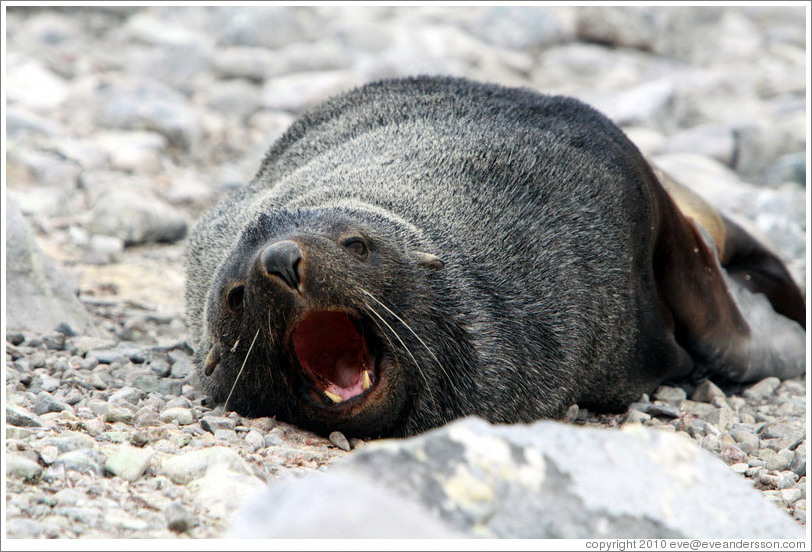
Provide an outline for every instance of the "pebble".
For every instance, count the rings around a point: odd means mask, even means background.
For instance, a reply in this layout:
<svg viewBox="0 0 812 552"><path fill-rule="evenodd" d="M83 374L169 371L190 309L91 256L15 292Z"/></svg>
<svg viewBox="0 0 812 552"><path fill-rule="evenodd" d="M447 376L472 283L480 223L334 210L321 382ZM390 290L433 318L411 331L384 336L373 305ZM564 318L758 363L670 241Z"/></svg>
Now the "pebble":
<svg viewBox="0 0 812 552"><path fill-rule="evenodd" d="M233 419L227 417L207 415L209 416L204 416L201 420L201 426L203 429L212 433L219 429L234 430L236 423Z"/></svg>
<svg viewBox="0 0 812 552"><path fill-rule="evenodd" d="M250 429L246 434L244 438L245 442L251 447L253 451L257 451L265 446L265 439L262 434L258 430Z"/></svg>
<svg viewBox="0 0 812 552"><path fill-rule="evenodd" d="M744 391L743 396L747 398L756 399L763 399L773 394L779 386L781 382L777 377L769 377L760 381Z"/></svg>
<svg viewBox="0 0 812 552"><path fill-rule="evenodd" d="M687 397L686 393L682 388L662 385L656 389L651 398L672 404L676 404L686 399Z"/></svg>
<svg viewBox="0 0 812 552"><path fill-rule="evenodd" d="M691 396L691 400L694 401L704 403L710 403L715 399L720 399L724 400L726 397L725 393L717 386L709 380L705 379L698 384Z"/></svg>
<svg viewBox="0 0 812 552"><path fill-rule="evenodd" d="M110 364L124 362L128 359L123 353L117 350L89 350L84 357L95 360L99 364Z"/></svg>
<svg viewBox="0 0 812 552"><path fill-rule="evenodd" d="M787 449L783 449L766 460L765 466L768 470L775 471L783 471L788 470L794 457L794 453Z"/></svg>
<svg viewBox="0 0 812 552"><path fill-rule="evenodd" d="M29 480L37 479L42 473L42 469L37 462L18 454L6 453L6 473L7 477Z"/></svg>
<svg viewBox="0 0 812 552"><path fill-rule="evenodd" d="M334 445L340 449L344 451L350 451L351 447L349 442L343 433L336 431L329 433L329 441Z"/></svg>
<svg viewBox="0 0 812 552"><path fill-rule="evenodd" d="M167 525L170 530L179 533L186 533L193 525L193 516L189 511L182 503L175 501L168 506L165 511Z"/></svg>
<svg viewBox="0 0 812 552"><path fill-rule="evenodd" d="M6 421L10 426L25 427L42 427L42 423L36 415L21 407L7 404L6 407Z"/></svg>
<svg viewBox="0 0 812 552"><path fill-rule="evenodd" d="M222 465L232 471L251 475L251 469L238 453L231 449L224 446L214 446L207 448L189 452L163 459L157 472L167 477L177 484L184 485L205 475L210 468L216 465Z"/></svg>
<svg viewBox="0 0 812 552"><path fill-rule="evenodd" d="M733 438L736 442L740 449L749 454L757 450L758 450L760 441L754 433L742 430L735 430L730 433Z"/></svg>
<svg viewBox="0 0 812 552"><path fill-rule="evenodd" d="M107 402L114 403L119 403L123 402L135 405L146 395L142 390L128 386L123 387L110 394Z"/></svg>
<svg viewBox="0 0 812 552"><path fill-rule="evenodd" d="M169 423L176 421L181 425L188 425L194 422L194 416L191 410L185 407L170 407L162 411L160 415L160 419L162 422Z"/></svg>
<svg viewBox="0 0 812 552"><path fill-rule="evenodd" d="M116 448L114 452L108 454L108 458L104 466L105 470L128 481L133 482L139 479L143 474L150 464L153 454L151 449L143 449L126 445L121 445Z"/></svg>
<svg viewBox="0 0 812 552"><path fill-rule="evenodd" d="M49 469L50 470L61 467L67 470L92 473L100 476L103 472L103 460L99 453L91 449L78 449L66 452L60 455Z"/></svg>
<svg viewBox="0 0 812 552"><path fill-rule="evenodd" d="M651 416L655 416L671 418L679 418L680 414L680 409L674 405L659 403L650 403L645 409L645 413Z"/></svg>

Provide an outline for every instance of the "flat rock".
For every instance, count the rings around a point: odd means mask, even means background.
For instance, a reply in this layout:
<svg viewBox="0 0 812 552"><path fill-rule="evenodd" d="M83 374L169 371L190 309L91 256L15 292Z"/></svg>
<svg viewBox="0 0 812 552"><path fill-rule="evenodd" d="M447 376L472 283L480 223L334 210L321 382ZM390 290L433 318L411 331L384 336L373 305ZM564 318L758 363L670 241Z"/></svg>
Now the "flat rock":
<svg viewBox="0 0 812 552"><path fill-rule="evenodd" d="M76 288L66 277L64 270L60 270L45 254L37 243L30 226L13 200L6 195L6 284L6 321L7 329L48 333L60 324L65 323L80 332L90 332L93 325L87 312L76 296Z"/></svg>
<svg viewBox="0 0 812 552"><path fill-rule="evenodd" d="M634 425L627 430L592 429L545 421L530 425L494 426L470 417L414 438L373 442L337 465L317 483L277 487L272 483L262 502L240 513L231 534L264 536L269 535L306 536L305 528L329 526L339 510L369 512L367 494L341 493L343 507L322 509L316 505L329 504L330 496L348 475L363 479L378 492L393 492L435 514L441 521L462 534L508 538L803 538L804 530L726 466L685 437ZM360 536L378 535L374 524L347 524ZM737 516L728 515L731 503L737 504ZM301 508L304 495L312 510ZM266 522L269 517L280 524Z"/></svg>
<svg viewBox="0 0 812 552"><path fill-rule="evenodd" d="M168 477L175 483L183 485L204 476L211 467L218 465L223 465L231 471L244 474L252 474L250 466L232 449L222 446L215 446L207 448L188 452L174 456L165 458L158 469L159 473Z"/></svg>
<svg viewBox="0 0 812 552"><path fill-rule="evenodd" d="M126 445L120 445L114 452L110 453L104 467L109 472L131 482L138 480L149 466L153 455L152 450L147 448L139 448Z"/></svg>
<svg viewBox="0 0 812 552"><path fill-rule="evenodd" d="M42 427L43 425L41 420L36 415L21 407L7 404L6 407L6 421L8 425L19 427Z"/></svg>
<svg viewBox="0 0 812 552"><path fill-rule="evenodd" d="M139 192L124 189L104 193L96 202L91 214L92 220L90 226L91 230L98 234L112 236L123 240L125 244L130 245L153 242L173 242L183 238L186 234L188 223L184 214L153 194L146 192Z"/></svg>
<svg viewBox="0 0 812 552"><path fill-rule="evenodd" d="M26 480L30 480L39 477L42 472L42 467L36 462L22 455L11 453L6 454L6 475L11 478L16 478Z"/></svg>

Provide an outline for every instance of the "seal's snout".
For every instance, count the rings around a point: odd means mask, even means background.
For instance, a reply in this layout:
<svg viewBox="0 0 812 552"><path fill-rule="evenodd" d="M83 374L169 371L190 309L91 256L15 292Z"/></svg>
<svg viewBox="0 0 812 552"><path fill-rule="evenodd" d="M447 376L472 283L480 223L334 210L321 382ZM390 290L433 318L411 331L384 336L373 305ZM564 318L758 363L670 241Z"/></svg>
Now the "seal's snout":
<svg viewBox="0 0 812 552"><path fill-rule="evenodd" d="M284 240L272 244L266 247L261 253L259 257L260 266L267 275L273 275L282 279L290 288L295 289L299 288L300 278L300 264L302 257L302 253L301 249L297 243L291 240Z"/></svg>

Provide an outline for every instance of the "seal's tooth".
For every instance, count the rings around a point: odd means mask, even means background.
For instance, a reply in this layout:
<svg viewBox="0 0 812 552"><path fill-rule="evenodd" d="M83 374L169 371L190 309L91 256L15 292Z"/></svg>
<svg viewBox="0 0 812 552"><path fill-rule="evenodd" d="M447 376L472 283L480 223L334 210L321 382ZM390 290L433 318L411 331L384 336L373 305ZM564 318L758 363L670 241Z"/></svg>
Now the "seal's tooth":
<svg viewBox="0 0 812 552"><path fill-rule="evenodd" d="M324 391L324 394L329 398L335 403L339 403L343 401L342 397L339 396L333 393L328 391Z"/></svg>
<svg viewBox="0 0 812 552"><path fill-rule="evenodd" d="M362 386L363 390L368 390L371 386L371 380L370 375L368 370L364 370L363 373L363 381Z"/></svg>
<svg viewBox="0 0 812 552"><path fill-rule="evenodd" d="M219 363L221 359L221 348L219 344L215 344L211 349L206 358L204 364L204 373L206 376L210 376Z"/></svg>

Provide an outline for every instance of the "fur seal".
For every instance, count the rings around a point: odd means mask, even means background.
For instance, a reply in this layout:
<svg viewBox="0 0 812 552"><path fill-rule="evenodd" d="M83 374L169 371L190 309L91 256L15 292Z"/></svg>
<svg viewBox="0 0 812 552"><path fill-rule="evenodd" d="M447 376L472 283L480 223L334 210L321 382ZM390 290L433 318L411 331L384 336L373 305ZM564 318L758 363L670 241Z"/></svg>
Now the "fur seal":
<svg viewBox="0 0 812 552"><path fill-rule="evenodd" d="M667 177L659 178L634 145L606 117L575 99L451 78L420 77L376 82L334 98L302 115L270 149L253 181L224 199L197 223L187 246L187 309L200 379L209 396L246 416L270 415L322 434L335 430L361 437L400 436L417 433L464 415L477 414L492 422L526 422L542 418L560 418L572 403L603 411L619 411L662 382L710 374L736 381L795 376L805 372L805 299L779 259L737 226Z"/></svg>

